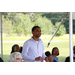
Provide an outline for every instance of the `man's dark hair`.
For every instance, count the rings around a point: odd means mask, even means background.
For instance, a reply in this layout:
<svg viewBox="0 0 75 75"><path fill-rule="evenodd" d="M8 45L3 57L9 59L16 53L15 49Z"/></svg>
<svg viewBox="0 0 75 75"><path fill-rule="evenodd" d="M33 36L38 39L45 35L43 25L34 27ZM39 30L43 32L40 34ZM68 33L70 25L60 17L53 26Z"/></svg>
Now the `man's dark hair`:
<svg viewBox="0 0 75 75"><path fill-rule="evenodd" d="M38 26L34 26L32 29L33 32L36 28L41 28Z"/></svg>

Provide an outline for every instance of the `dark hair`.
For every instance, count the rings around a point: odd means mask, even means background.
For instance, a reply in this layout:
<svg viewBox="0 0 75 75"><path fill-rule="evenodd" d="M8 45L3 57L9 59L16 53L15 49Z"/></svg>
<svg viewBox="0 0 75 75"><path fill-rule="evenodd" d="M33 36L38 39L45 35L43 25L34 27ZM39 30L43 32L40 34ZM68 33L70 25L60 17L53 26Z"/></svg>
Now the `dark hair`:
<svg viewBox="0 0 75 75"><path fill-rule="evenodd" d="M45 54L47 57L52 54L48 51L46 51Z"/></svg>
<svg viewBox="0 0 75 75"><path fill-rule="evenodd" d="M15 52L14 51L15 46L19 46L20 45L16 44L12 46L12 50L11 53Z"/></svg>
<svg viewBox="0 0 75 75"><path fill-rule="evenodd" d="M55 48L59 49L56 47L55 46L52 50L52 56ZM59 53L59 51L57 55L58 57Z"/></svg>
<svg viewBox="0 0 75 75"><path fill-rule="evenodd" d="M36 28L41 28L38 26L34 26L32 29L33 32Z"/></svg>
<svg viewBox="0 0 75 75"><path fill-rule="evenodd" d="M72 58L75 59L75 57Z"/></svg>
<svg viewBox="0 0 75 75"><path fill-rule="evenodd" d="M20 47L20 53L22 53L22 51L23 47Z"/></svg>

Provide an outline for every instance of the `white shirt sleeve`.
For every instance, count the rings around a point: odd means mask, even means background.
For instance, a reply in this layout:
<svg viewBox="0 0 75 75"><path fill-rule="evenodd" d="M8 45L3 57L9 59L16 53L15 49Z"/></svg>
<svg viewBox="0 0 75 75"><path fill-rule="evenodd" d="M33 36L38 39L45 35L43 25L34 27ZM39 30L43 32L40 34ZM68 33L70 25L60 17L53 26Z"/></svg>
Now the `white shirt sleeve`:
<svg viewBox="0 0 75 75"><path fill-rule="evenodd" d="M43 47L42 51L43 49L42 53L43 51L42 56L42 57L45 61L45 57L47 57L44 52L44 45L42 41L41 40L42 44L42 49Z"/></svg>
<svg viewBox="0 0 75 75"><path fill-rule="evenodd" d="M42 57L45 61L45 57L47 57L44 52L42 55Z"/></svg>
<svg viewBox="0 0 75 75"><path fill-rule="evenodd" d="M28 55L29 46L28 42L25 42L23 46L22 55L23 59L29 61L35 61L35 58Z"/></svg>

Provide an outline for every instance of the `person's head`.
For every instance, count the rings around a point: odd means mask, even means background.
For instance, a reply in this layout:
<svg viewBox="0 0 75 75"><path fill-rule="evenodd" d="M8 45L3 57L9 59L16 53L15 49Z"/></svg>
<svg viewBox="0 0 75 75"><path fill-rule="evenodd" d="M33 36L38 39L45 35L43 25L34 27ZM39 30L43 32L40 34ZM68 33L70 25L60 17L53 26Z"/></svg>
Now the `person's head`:
<svg viewBox="0 0 75 75"><path fill-rule="evenodd" d="M39 38L41 35L41 30L39 26L34 26L32 29L33 38L34 37Z"/></svg>
<svg viewBox="0 0 75 75"><path fill-rule="evenodd" d="M45 54L47 57L52 54L48 51L46 51Z"/></svg>
<svg viewBox="0 0 75 75"><path fill-rule="evenodd" d="M48 58L49 62L53 62L54 61L52 55L49 55Z"/></svg>
<svg viewBox="0 0 75 75"><path fill-rule="evenodd" d="M23 47L20 47L20 51L18 52L22 53L22 51Z"/></svg>
<svg viewBox="0 0 75 75"><path fill-rule="evenodd" d="M52 55L54 55L58 56L59 54L59 49L56 47L55 46L52 50Z"/></svg>
<svg viewBox="0 0 75 75"><path fill-rule="evenodd" d="M19 46L20 45L16 44L12 46L12 50L11 53L15 52L19 52L20 51Z"/></svg>
<svg viewBox="0 0 75 75"><path fill-rule="evenodd" d="M52 56L50 52L48 51L46 51L45 54L48 58L48 62L53 62L54 61Z"/></svg>
<svg viewBox="0 0 75 75"><path fill-rule="evenodd" d="M75 46L73 46L73 52L75 55Z"/></svg>
<svg viewBox="0 0 75 75"><path fill-rule="evenodd" d="M22 57L20 52L14 52L10 54L8 58L8 62L22 62Z"/></svg>
<svg viewBox="0 0 75 75"><path fill-rule="evenodd" d="M73 62L75 62L75 57L73 57Z"/></svg>

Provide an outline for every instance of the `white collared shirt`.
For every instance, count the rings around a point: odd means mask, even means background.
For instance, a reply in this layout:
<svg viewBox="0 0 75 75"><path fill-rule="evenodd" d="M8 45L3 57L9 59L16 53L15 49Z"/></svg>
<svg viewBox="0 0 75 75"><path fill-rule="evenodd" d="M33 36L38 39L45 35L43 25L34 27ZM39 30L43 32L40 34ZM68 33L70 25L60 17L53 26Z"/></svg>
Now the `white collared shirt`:
<svg viewBox="0 0 75 75"><path fill-rule="evenodd" d="M44 52L44 46L42 41L41 40L40 38L38 41L38 43L32 38L28 40L24 43L23 48L22 55L23 59L29 62L41 62L39 61L35 61L35 58L41 56L44 60L46 56Z"/></svg>

